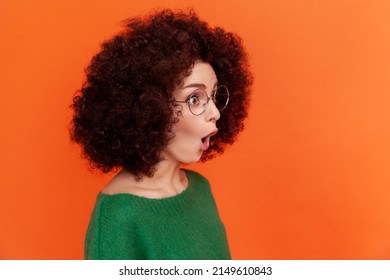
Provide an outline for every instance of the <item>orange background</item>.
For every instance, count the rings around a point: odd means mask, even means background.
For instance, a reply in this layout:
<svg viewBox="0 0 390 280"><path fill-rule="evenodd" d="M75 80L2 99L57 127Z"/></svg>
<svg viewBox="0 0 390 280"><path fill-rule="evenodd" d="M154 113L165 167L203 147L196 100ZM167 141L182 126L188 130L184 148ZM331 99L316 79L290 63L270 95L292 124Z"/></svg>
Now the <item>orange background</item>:
<svg viewBox="0 0 390 280"><path fill-rule="evenodd" d="M144 14L154 7L194 7L202 18L239 34L247 47L255 79L251 109L246 129L237 142L222 156L206 164L197 164L191 167L210 179L221 215L226 225L233 258L238 259L390 259L390 114L390 1L316 0L254 1L250 0L230 1L189 0L161 1L103 1L0 0L0 114L1 130L0 259L83 259L83 240L96 195L113 174L90 173L86 162L80 158L79 148L70 142L67 129L71 116L69 106L73 96L83 80L83 69L99 48L99 44L119 30L121 20L129 16Z"/></svg>

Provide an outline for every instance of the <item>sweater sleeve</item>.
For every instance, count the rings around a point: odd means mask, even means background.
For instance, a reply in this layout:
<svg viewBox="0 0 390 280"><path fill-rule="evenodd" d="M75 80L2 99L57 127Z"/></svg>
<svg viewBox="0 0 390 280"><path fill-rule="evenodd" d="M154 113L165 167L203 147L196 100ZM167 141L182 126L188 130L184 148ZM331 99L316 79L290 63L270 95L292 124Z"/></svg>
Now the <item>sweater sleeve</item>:
<svg viewBox="0 0 390 280"><path fill-rule="evenodd" d="M142 245L139 238L137 237L136 224L133 219L134 216L129 208L123 205L120 200L113 198L108 199L104 195L97 200L88 228L85 240L85 246L84 253L85 259L104 260L119 260L144 259L141 249Z"/></svg>

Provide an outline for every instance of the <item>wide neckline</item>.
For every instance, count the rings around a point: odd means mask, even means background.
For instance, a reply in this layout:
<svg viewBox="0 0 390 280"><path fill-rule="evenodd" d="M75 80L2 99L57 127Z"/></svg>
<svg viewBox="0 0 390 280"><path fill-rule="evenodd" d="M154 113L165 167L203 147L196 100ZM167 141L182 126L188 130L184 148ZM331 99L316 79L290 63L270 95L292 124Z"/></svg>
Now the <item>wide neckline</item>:
<svg viewBox="0 0 390 280"><path fill-rule="evenodd" d="M124 209L130 207L129 209L136 209L144 211L162 214L166 214L170 215L174 213L179 213L190 207L198 195L196 194L198 187L197 189L199 175L194 171L183 169L185 172L188 179L188 184L187 188L177 195L161 198L149 198L127 193L107 194L100 192L98 194L98 198L99 204L104 204L108 203L116 208L117 207ZM126 208L122 208L123 205ZM131 207L135 206L135 208Z"/></svg>
<svg viewBox="0 0 390 280"><path fill-rule="evenodd" d="M98 194L99 196L104 197L115 197L126 196L134 198L132 199L146 200L157 201L168 200L178 198L186 195L192 187L193 186L194 176L194 171L189 170L187 169L181 168L185 173L188 182L187 186L184 190L177 194L170 196L159 198L152 198L134 194L122 192L120 193L111 194L103 193L101 190Z"/></svg>

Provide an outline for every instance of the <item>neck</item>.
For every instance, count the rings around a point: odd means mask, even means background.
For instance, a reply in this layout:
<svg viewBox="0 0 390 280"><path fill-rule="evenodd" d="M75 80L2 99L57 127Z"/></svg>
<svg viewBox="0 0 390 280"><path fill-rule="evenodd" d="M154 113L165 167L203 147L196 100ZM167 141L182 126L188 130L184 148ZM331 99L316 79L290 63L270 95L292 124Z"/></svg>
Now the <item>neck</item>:
<svg viewBox="0 0 390 280"><path fill-rule="evenodd" d="M153 177L146 177L144 178L145 182L150 182L152 188L160 189L165 188L169 186L173 186L177 185L178 182L180 182L181 174L180 165L179 163L173 164L169 164L171 163L166 160L160 162L157 166L154 174Z"/></svg>
<svg viewBox="0 0 390 280"><path fill-rule="evenodd" d="M157 166L154 174L152 177L148 177L144 176L140 181L131 180L133 181L133 186L137 188L138 190L147 194L146 196L155 197L167 197L176 195L182 192L186 188L188 184L188 180L186 176L185 172L180 169L180 163L167 160L162 160ZM127 172L123 170L120 172L122 176L131 177L134 179L132 175Z"/></svg>

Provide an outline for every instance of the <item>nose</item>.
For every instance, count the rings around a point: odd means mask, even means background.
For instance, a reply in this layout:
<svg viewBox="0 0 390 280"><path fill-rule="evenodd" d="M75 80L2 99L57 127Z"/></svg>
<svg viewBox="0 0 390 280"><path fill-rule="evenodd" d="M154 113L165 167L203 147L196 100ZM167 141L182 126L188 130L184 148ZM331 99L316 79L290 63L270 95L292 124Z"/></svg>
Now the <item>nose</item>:
<svg viewBox="0 0 390 280"><path fill-rule="evenodd" d="M220 112L216 106L213 100L211 99L210 98L208 105L206 109L206 115L207 121L217 121L220 117Z"/></svg>

